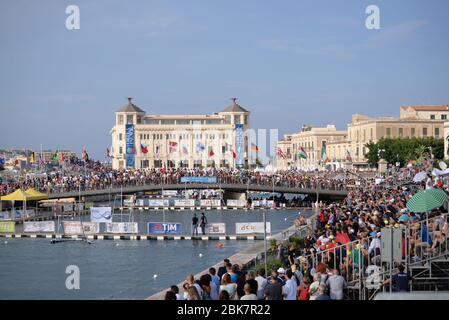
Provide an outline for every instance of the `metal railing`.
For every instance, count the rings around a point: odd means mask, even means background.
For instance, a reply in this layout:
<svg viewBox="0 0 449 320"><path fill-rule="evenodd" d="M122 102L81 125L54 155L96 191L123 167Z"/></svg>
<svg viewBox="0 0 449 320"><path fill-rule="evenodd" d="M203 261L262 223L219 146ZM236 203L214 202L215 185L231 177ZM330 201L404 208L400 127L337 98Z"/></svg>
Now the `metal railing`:
<svg viewBox="0 0 449 320"><path fill-rule="evenodd" d="M369 266L375 266L380 267L380 271L375 276L383 282L390 274L390 265L382 260L381 255L370 255L368 251L371 243L375 237L367 237L328 249L317 251L303 257L302 261L307 264L307 268L316 268L319 263L324 263L327 268L338 269L348 285L348 289L359 290L358 295L359 299L365 299L370 297L369 291L377 286L374 282L368 286L366 282L373 278L373 274L367 274L366 271ZM447 231L445 235L441 234L444 223L448 224L448 213L443 214L439 214L435 217L422 219L417 222L410 222L401 226L402 230L402 258L400 262L395 261L404 265L406 271L410 271L410 268L418 266L426 266L432 268L432 261L438 258L445 257L449 254L449 235ZM429 243L431 239L433 243L433 248ZM422 231L424 227L427 228L427 232ZM427 235L428 239L421 239ZM438 241L438 245L434 245L435 241ZM432 270L428 273L432 275Z"/></svg>

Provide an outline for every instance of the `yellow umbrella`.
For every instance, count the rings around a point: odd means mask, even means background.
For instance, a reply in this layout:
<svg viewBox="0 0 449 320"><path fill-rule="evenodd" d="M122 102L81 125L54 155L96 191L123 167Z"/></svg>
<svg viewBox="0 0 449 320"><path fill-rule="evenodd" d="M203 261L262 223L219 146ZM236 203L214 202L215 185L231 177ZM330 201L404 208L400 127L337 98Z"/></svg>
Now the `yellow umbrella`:
<svg viewBox="0 0 449 320"><path fill-rule="evenodd" d="M36 200L32 198L34 197L33 196L24 191L20 189L17 189L17 190L5 196L3 196L1 197L1 201L23 201Z"/></svg>
<svg viewBox="0 0 449 320"><path fill-rule="evenodd" d="M23 209L24 213L26 213L27 203L27 201L38 200L42 197L41 196L39 197L35 195L34 196L20 189L17 189L17 190L7 195L0 198L1 201L12 201L13 203L13 209L14 207L14 202L17 201L23 201Z"/></svg>
<svg viewBox="0 0 449 320"><path fill-rule="evenodd" d="M32 201L33 200L41 200L48 199L48 195L44 193L40 192L33 188L28 188L25 192L33 197Z"/></svg>

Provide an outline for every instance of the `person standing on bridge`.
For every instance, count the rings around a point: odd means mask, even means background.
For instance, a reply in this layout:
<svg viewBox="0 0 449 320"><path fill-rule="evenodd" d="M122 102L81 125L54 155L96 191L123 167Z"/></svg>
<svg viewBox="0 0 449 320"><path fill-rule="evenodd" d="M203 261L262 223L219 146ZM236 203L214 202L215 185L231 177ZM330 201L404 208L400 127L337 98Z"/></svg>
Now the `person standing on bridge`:
<svg viewBox="0 0 449 320"><path fill-rule="evenodd" d="M203 211L201 218L200 226L202 231L202 234L205 235L205 230L207 223L207 219Z"/></svg>
<svg viewBox="0 0 449 320"><path fill-rule="evenodd" d="M192 236L196 235L195 234L195 232L198 237L198 216L197 218L196 213L194 213L194 215L192 219Z"/></svg>

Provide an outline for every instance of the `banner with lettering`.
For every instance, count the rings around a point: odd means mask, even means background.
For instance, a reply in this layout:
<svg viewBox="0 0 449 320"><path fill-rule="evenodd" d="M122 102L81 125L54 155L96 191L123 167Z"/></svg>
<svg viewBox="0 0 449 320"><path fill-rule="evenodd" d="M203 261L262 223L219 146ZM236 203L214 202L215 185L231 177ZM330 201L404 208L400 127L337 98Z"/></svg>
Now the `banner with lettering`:
<svg viewBox="0 0 449 320"><path fill-rule="evenodd" d="M126 164L127 168L134 168L135 164L135 134L134 125L132 124L126 124L126 153L125 152L126 160Z"/></svg>
<svg viewBox="0 0 449 320"><path fill-rule="evenodd" d="M67 221L63 221L63 225L64 233L68 235L91 235L99 233L99 223L95 222Z"/></svg>
<svg viewBox="0 0 449 320"><path fill-rule="evenodd" d="M236 234L247 234L264 233L264 223L262 222L248 222L246 223L236 223ZM266 231L267 233L271 233L271 224L270 222L266 222Z"/></svg>
<svg viewBox="0 0 449 320"><path fill-rule="evenodd" d="M110 223L106 223L105 226L106 226L105 231L106 233L121 234L137 234L138 232L138 223L136 222L112 222Z"/></svg>
<svg viewBox="0 0 449 320"><path fill-rule="evenodd" d="M226 234L226 224L224 223L211 223L207 225L207 228L208 234L213 235L222 234Z"/></svg>
<svg viewBox="0 0 449 320"><path fill-rule="evenodd" d="M151 222L149 223L148 224L148 234L164 235L180 235L182 232L182 224L180 223L155 223Z"/></svg>
<svg viewBox="0 0 449 320"><path fill-rule="evenodd" d="M27 222L24 222L23 227L23 231L26 232L55 232L55 222L53 221L31 221Z"/></svg>

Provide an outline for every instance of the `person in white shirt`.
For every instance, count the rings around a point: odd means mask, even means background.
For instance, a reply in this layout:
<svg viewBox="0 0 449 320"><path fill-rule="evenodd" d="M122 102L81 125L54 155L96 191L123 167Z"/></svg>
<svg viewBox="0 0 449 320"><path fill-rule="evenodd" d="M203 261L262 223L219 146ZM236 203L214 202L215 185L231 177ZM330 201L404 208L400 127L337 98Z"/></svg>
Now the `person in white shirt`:
<svg viewBox="0 0 449 320"><path fill-rule="evenodd" d="M255 278L256 282L257 280L258 286L257 296L259 300L263 300L265 296L264 297L264 292L265 288L267 285L267 281L264 276L265 276L265 270L263 269L261 269L257 271L257 277Z"/></svg>
<svg viewBox="0 0 449 320"><path fill-rule="evenodd" d="M293 273L289 268L286 273L287 280L285 284L282 289L284 298L286 300L296 300L297 296L297 285L296 281L293 277Z"/></svg>
<svg viewBox="0 0 449 320"><path fill-rule="evenodd" d="M219 298L219 286L218 288L214 281L212 281L212 279L211 275L208 274L207 276L209 277L210 281L210 296L212 300L218 300Z"/></svg>
<svg viewBox="0 0 449 320"><path fill-rule="evenodd" d="M381 242L380 238L381 234L382 233L378 232L375 238L373 238L370 244L368 251L369 256L372 257L377 256L379 253L380 255L381 246Z"/></svg>
<svg viewBox="0 0 449 320"><path fill-rule="evenodd" d="M245 294L246 295L242 296L240 300L258 300L258 298L255 294L251 293L251 287L247 282L244 286L244 290Z"/></svg>
<svg viewBox="0 0 449 320"><path fill-rule="evenodd" d="M171 291L173 291L176 295L176 300L185 300L184 296L179 293L179 289L178 286L174 285L171 286Z"/></svg>
<svg viewBox="0 0 449 320"><path fill-rule="evenodd" d="M327 279L326 284L329 288L330 294L330 299L333 300L343 300L344 296L343 290L346 288L346 282L344 278L340 275L338 270L334 269L332 275Z"/></svg>

